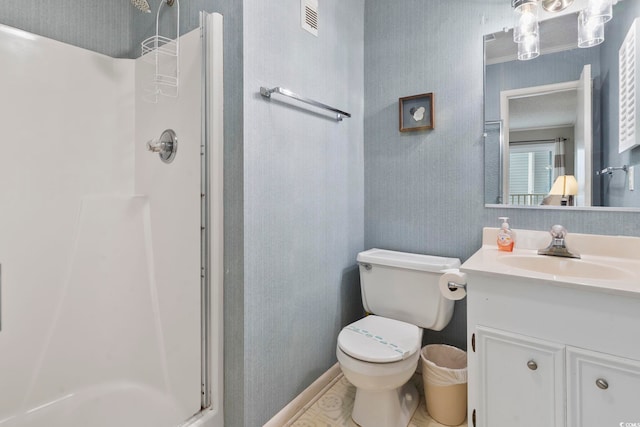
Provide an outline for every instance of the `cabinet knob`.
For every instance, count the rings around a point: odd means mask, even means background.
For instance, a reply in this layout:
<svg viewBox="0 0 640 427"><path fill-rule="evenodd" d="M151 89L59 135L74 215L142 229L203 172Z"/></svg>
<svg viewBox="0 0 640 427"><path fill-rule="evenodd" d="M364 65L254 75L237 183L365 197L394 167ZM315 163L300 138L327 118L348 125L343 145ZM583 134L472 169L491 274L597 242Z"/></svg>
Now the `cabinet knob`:
<svg viewBox="0 0 640 427"><path fill-rule="evenodd" d="M531 360L527 362L527 367L531 370L537 370L538 366L536 362L533 360Z"/></svg>
<svg viewBox="0 0 640 427"><path fill-rule="evenodd" d="M597 387L603 390L609 389L608 388L608 383L606 380L602 379L597 379L595 383L596 383Z"/></svg>

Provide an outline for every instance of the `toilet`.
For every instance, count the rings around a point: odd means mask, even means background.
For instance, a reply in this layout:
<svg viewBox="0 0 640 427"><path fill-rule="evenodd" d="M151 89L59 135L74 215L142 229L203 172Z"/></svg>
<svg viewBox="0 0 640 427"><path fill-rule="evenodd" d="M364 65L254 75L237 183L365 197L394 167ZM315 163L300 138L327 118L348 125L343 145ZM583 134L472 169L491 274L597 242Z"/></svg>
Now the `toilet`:
<svg viewBox="0 0 640 427"><path fill-rule="evenodd" d="M339 364L344 375L357 389L352 414L353 421L362 427L406 427L419 403L418 393L413 383L409 382L416 369L420 356L423 329L442 330L449 322L453 314L454 302L443 297L439 289L438 281L444 270L455 269L461 265L459 259L407 253L377 249L372 249L358 254L362 300L365 310L371 314L343 328L338 337L336 354Z"/></svg>

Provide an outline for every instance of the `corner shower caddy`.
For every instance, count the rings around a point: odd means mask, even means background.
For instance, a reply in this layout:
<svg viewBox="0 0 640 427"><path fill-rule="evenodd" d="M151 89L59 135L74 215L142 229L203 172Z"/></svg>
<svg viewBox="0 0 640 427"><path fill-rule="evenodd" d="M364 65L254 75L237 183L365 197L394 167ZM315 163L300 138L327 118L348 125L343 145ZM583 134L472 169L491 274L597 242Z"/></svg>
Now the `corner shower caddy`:
<svg viewBox="0 0 640 427"><path fill-rule="evenodd" d="M161 2L158 8L156 20L156 34L144 40L141 44L142 49L143 61L151 64L155 67L154 72L146 88L146 92L144 99L153 103L158 103L159 96L178 97L179 69L179 62L180 10L179 0L167 0ZM159 25L160 13L163 5L173 6L175 2L177 8L176 21L176 37L173 39L160 35L159 30Z"/></svg>

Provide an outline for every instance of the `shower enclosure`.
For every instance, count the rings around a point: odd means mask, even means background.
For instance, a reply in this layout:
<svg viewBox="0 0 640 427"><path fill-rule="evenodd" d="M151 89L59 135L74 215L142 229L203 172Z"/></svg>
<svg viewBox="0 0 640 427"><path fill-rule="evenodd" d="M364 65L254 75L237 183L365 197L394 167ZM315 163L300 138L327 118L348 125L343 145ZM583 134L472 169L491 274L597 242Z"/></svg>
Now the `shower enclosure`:
<svg viewBox="0 0 640 427"><path fill-rule="evenodd" d="M143 59L116 59L0 24L0 113L3 135L0 169L0 427L222 426L222 16L201 13L201 27L180 37L180 94L177 98L161 97L156 104L145 102L143 89L150 73ZM147 149L147 141L156 140L167 130L175 132L178 150L169 164Z"/></svg>

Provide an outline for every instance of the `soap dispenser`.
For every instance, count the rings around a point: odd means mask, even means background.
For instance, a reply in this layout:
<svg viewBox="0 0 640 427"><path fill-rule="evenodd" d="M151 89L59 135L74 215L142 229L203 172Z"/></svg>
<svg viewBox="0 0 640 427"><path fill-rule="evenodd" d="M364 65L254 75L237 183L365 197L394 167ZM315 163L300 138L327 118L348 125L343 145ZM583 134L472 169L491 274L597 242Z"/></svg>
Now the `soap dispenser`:
<svg viewBox="0 0 640 427"><path fill-rule="evenodd" d="M500 217L499 219L503 222L497 236L497 246L500 251L512 252L514 247L515 241L515 233L510 228L508 222L509 217Z"/></svg>

